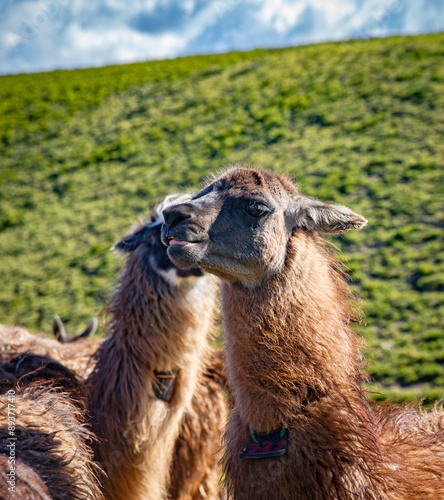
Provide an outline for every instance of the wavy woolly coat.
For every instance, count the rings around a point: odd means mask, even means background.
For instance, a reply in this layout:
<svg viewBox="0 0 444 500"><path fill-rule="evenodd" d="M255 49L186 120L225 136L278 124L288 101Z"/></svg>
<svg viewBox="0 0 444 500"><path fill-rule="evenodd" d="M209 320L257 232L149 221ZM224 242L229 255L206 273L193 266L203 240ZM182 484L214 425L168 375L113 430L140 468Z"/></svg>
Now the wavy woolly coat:
<svg viewBox="0 0 444 500"><path fill-rule="evenodd" d="M177 273L160 241L159 222L153 230L144 223L129 238L137 243L128 260L109 309L112 318L109 327L110 336L95 356L102 342L80 339L68 344L51 339L44 335L34 335L21 328L0 325L0 358L7 361L23 352L35 353L60 361L76 375L84 379L94 370L87 383L92 427L103 440L96 448L96 456L110 476L101 475L107 498L161 498L166 495L177 500L223 497L217 457L226 410L223 388L225 384L225 366L220 349L213 352L208 343L212 322L216 287L212 277L201 278L188 273ZM179 373L175 395L171 404L159 401L154 395L154 369L161 371L172 365ZM22 375L37 368L28 362L38 357L25 355L27 362L20 361ZM146 231L154 232L153 239L143 241ZM84 392L72 396L82 405ZM128 252L127 237L121 244ZM48 366L44 378L51 379ZM159 209L153 212L153 217L159 217Z"/></svg>
<svg viewBox="0 0 444 500"><path fill-rule="evenodd" d="M98 500L103 499L97 477L99 469L93 461L91 445L94 437L84 424L85 414L80 398L81 385L72 373L57 362L37 356L26 354L0 365L0 498L19 498L25 500L57 500ZM11 467L15 467L15 485L14 493L10 490L11 484ZM10 434L11 422L14 434Z"/></svg>
<svg viewBox="0 0 444 500"><path fill-rule="evenodd" d="M226 439L225 464L230 486L230 497L239 500L330 500L334 499L377 500L444 499L444 415L440 406L428 412L413 407L385 406L373 411L360 384L366 379L363 373L362 340L351 331L354 304L338 262L324 241L312 231L296 230L290 240L283 272L269 278L258 288L250 289L241 285L224 285L222 293L229 383L235 399L235 405ZM289 445L287 453L280 457L251 460L239 458L239 453L250 443L252 429L256 432L268 432L284 427L289 429Z"/></svg>
<svg viewBox="0 0 444 500"><path fill-rule="evenodd" d="M0 361L3 362L7 361L26 352L52 359L61 363L68 368L79 377L85 380L91 372L94 366L92 357L102 342L101 340L79 340L74 343L62 343L43 334L32 334L25 329L20 327L4 325L0 324Z"/></svg>
<svg viewBox="0 0 444 500"><path fill-rule="evenodd" d="M150 499L157 500L168 497L178 499L219 498L221 494L220 477L216 454L220 446L221 431L225 420L225 401L220 383L223 377L220 370L214 370L220 363L210 350L209 337L213 324L216 286L211 276L179 275L166 256L166 250L160 242L160 224L154 227L143 225L116 247L129 253L108 310L110 318L108 329L109 335L96 354L96 365L89 379L89 407L92 429L101 439L101 444L95 447L95 455L107 474L103 481L106 499ZM177 370L177 382L171 402L162 401L155 396L155 371Z"/></svg>
<svg viewBox="0 0 444 500"><path fill-rule="evenodd" d="M182 268L197 266L223 278L222 295L228 383L234 400L226 441L224 462L230 497L239 500L383 500L444 499L444 451L443 412L439 406L427 413L411 407L383 407L373 411L361 383L366 379L363 370L362 341L352 330L354 303L337 258L318 233L335 234L363 227L368 221L348 208L302 195L288 178L275 172L235 166L216 179L189 200L165 209L162 241L167 245L170 258ZM274 435L278 446L271 450ZM263 457L272 450L276 456Z"/></svg>

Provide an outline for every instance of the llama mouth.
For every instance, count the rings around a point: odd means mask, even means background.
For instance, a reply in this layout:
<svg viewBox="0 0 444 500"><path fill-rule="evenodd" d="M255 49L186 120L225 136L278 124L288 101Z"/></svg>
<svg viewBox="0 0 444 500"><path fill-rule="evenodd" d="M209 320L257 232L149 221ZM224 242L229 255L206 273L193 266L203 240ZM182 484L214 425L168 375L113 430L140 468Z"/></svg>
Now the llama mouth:
<svg viewBox="0 0 444 500"><path fill-rule="evenodd" d="M162 239L162 240L166 246L171 247L183 247L191 245L193 245L201 243L206 240L204 239L206 238L198 239L181 239L171 236L167 237Z"/></svg>
<svg viewBox="0 0 444 500"><path fill-rule="evenodd" d="M180 246L180 247L188 245L191 242L178 240L174 239L170 239L169 241L168 239L169 246Z"/></svg>
<svg viewBox="0 0 444 500"><path fill-rule="evenodd" d="M162 229L161 239L162 243L169 248L171 247L180 248L191 246L193 246L202 242L206 239L204 235L204 237L196 231L186 231L182 230L173 232L168 230L164 225Z"/></svg>
<svg viewBox="0 0 444 500"><path fill-rule="evenodd" d="M173 227L167 227L166 223L162 224L161 235L161 240L164 245L168 247L186 247L192 244L192 245L200 243L208 238L208 236L203 228L187 221L179 221L179 223L173 225Z"/></svg>

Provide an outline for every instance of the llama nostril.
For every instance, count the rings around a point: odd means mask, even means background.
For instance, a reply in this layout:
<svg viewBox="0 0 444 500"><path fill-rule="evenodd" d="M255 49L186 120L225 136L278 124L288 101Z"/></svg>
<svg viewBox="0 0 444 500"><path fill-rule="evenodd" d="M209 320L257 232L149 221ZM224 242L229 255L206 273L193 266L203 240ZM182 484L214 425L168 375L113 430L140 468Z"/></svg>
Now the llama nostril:
<svg viewBox="0 0 444 500"><path fill-rule="evenodd" d="M181 206L175 206L166 208L163 212L164 220L168 233L172 226L176 225L190 218L190 214L183 210Z"/></svg>

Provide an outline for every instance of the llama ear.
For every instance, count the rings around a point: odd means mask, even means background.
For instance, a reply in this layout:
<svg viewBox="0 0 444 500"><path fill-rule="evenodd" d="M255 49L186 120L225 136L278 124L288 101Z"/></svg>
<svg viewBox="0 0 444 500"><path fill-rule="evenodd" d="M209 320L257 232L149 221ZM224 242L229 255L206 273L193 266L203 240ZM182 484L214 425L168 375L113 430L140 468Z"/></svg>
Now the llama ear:
<svg viewBox="0 0 444 500"><path fill-rule="evenodd" d="M98 322L97 318L94 317L91 321L89 321L84 330L77 334L74 340L82 339L91 339L94 335L96 331L98 326Z"/></svg>
<svg viewBox="0 0 444 500"><path fill-rule="evenodd" d="M144 240L147 227L148 226L144 226L126 236L120 241L113 246L111 250L115 251L119 251L124 253L128 253L134 251Z"/></svg>
<svg viewBox="0 0 444 500"><path fill-rule="evenodd" d="M57 341L62 342L62 343L66 341L67 337L63 323L60 317L56 314L55 314L52 319L51 326L52 326L53 334Z"/></svg>
<svg viewBox="0 0 444 500"><path fill-rule="evenodd" d="M343 205L326 203L319 200L308 197L301 197L297 200L299 205L295 227L331 234L337 234L356 229L360 229L367 224L367 220Z"/></svg>

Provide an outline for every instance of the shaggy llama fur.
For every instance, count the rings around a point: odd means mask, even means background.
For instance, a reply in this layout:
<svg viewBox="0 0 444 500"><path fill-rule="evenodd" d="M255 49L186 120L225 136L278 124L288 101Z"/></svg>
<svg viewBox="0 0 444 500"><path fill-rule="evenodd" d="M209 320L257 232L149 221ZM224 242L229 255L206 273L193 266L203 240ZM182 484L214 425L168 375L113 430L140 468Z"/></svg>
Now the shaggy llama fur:
<svg viewBox="0 0 444 500"><path fill-rule="evenodd" d="M96 366L89 380L89 407L92 429L103 441L96 449L96 457L109 477L103 479L106 498L116 500L149 499L158 500L167 496L170 483L170 497L176 499L219 498L221 494L216 453L220 446L220 437L225 415L225 403L221 386L208 370L216 364L212 359L208 336L212 328L216 287L212 276L202 276L201 271L182 272L176 269L167 257L166 250L160 241L159 208L150 223L143 223L115 247L128 254L117 288L109 306L109 335L96 354ZM156 380L154 371L166 371L177 370L176 386L170 403L159 399L155 395Z"/></svg>
<svg viewBox="0 0 444 500"><path fill-rule="evenodd" d="M243 168L232 168L189 201L166 209L163 236L170 257L180 268L199 267L224 279L222 294L228 380L235 401L226 438L225 465L231 497L240 500L331 500L336 499L375 500L444 499L444 418L441 406L428 411L408 406L386 406L373 410L361 383L366 379L363 371L362 340L352 330L354 301L334 251L316 233L338 233L362 227L367 221L345 207L326 203L301 195L288 178L272 172ZM284 455L266 458L241 458L240 454L255 436L286 429L288 433L288 446Z"/></svg>
<svg viewBox="0 0 444 500"><path fill-rule="evenodd" d="M84 339L71 343L62 343L55 339L50 338L44 334L32 334L23 328L14 326L8 326L0 324L0 362L8 361L17 356L27 352L58 361L68 368L79 377L85 380L92 371L93 367L92 355L96 352L102 341L101 340L89 341Z"/></svg>
<svg viewBox="0 0 444 500"><path fill-rule="evenodd" d="M96 475L100 472L92 459L91 443L94 437L84 425L84 413L79 406L78 396L81 390L80 384L66 368L56 362L29 355L25 355L0 365L0 469L0 498L80 500L98 500L103 498ZM14 493L9 489L13 484L9 483L11 467L15 467L15 488ZM10 441L9 422L13 423L15 441Z"/></svg>

